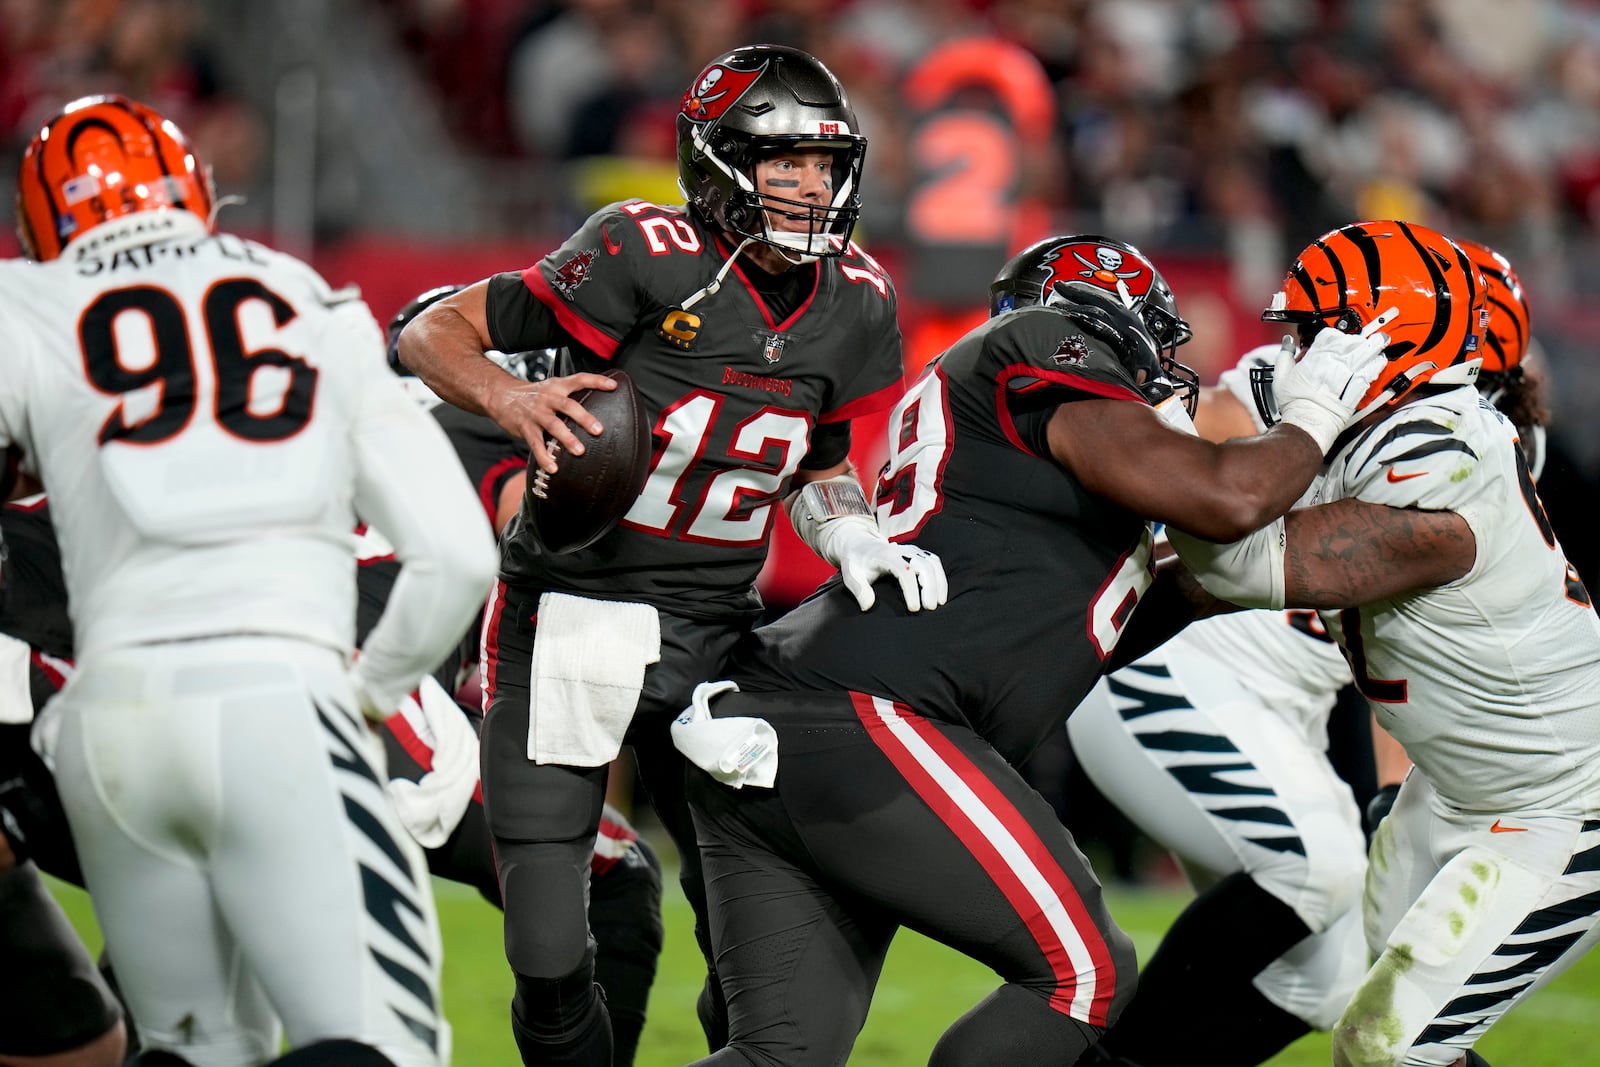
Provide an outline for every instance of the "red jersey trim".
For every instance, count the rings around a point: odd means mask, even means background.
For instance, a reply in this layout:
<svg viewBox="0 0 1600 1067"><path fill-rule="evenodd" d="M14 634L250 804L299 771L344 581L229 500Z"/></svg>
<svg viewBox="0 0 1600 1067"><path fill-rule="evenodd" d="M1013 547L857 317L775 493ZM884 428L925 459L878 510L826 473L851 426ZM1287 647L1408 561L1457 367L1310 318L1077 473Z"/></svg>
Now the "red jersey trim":
<svg viewBox="0 0 1600 1067"><path fill-rule="evenodd" d="M836 409L819 415L818 423L826 423L844 421L892 407L905 392L906 388L904 381L897 381L873 393L857 398Z"/></svg>
<svg viewBox="0 0 1600 1067"><path fill-rule="evenodd" d="M1060 385L1101 398L1146 403L1143 396L1125 387L1102 382L1072 373L1045 369L1029 364L1014 364L1002 367L996 377L995 403L997 420L1006 438L1018 449L1030 455L1038 455L1024 443L1017 431L1006 400L1010 380L1021 377L1040 379L1040 385L1024 387L1024 392L1041 387L1046 383Z"/></svg>
<svg viewBox="0 0 1600 1067"><path fill-rule="evenodd" d="M485 609L480 639L480 678L482 690L481 710L486 717L489 713L496 688L499 658L499 634L505 607L506 584L498 579L491 589Z"/></svg>
<svg viewBox="0 0 1600 1067"><path fill-rule="evenodd" d="M1105 1026L1117 979L1111 952L1072 881L1021 812L979 766L932 723L905 704L852 691L849 696L869 736L938 819L961 842L1016 911L1052 969L1056 983L1048 1004L1056 1012ZM1009 841L991 838L997 828Z"/></svg>
<svg viewBox="0 0 1600 1067"><path fill-rule="evenodd" d="M405 752L422 767L425 772L432 772L434 751L416 734L414 729L403 713L398 712L386 719L384 724ZM472 802L483 804L481 779L474 783L474 791L471 798ZM421 700L420 693L414 690L410 697L420 706Z"/></svg>
<svg viewBox="0 0 1600 1067"><path fill-rule="evenodd" d="M66 672L63 667L70 669L72 665L70 661L48 656L36 649L30 647L29 658L31 663L43 672L54 688L59 692L66 684Z"/></svg>
<svg viewBox="0 0 1600 1067"><path fill-rule="evenodd" d="M613 358L619 342L585 319L567 302L558 296L536 266L525 269L520 275L527 289L552 312L562 327L575 339L602 358L609 360Z"/></svg>
<svg viewBox="0 0 1600 1067"><path fill-rule="evenodd" d="M517 472L525 469L528 461L510 456L492 465L481 478L478 486L479 496L492 528L498 515L498 496L506 480Z"/></svg>
<svg viewBox="0 0 1600 1067"><path fill-rule="evenodd" d="M757 289L753 286L738 259L734 258L732 268L762 314L769 328L776 332L782 332L790 328L809 308L814 301L819 290L822 270L820 264L814 264L812 290L793 312L780 323L775 322L765 300ZM718 251L726 258L733 254L721 237L713 235L713 240Z"/></svg>

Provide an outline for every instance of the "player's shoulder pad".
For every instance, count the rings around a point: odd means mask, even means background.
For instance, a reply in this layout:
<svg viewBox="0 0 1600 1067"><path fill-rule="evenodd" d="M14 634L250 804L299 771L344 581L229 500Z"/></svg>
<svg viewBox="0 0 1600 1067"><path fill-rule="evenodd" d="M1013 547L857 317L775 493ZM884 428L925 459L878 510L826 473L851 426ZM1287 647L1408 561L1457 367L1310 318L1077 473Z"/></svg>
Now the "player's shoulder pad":
<svg viewBox="0 0 1600 1067"><path fill-rule="evenodd" d="M1146 402L1131 373L1110 350L1053 307L1033 306L1006 312L992 320L986 347L990 358L998 362L995 371L1006 375L1010 389L1027 388L1031 382L1050 383L1093 396ZM1030 379L1026 367L1038 371Z"/></svg>
<svg viewBox="0 0 1600 1067"><path fill-rule="evenodd" d="M877 260L852 241L843 255L822 260L825 265L832 265L846 282L863 287L863 295L873 295L889 308L897 306L897 294L891 275Z"/></svg>
<svg viewBox="0 0 1600 1067"><path fill-rule="evenodd" d="M613 202L595 211L576 232L542 261L546 272L559 278L563 271L573 271L586 277L590 273L613 274L610 264L619 263L622 270L634 272L636 277L659 277L681 280L682 257L698 255L706 250L713 238L690 217L685 205L663 205L638 199Z"/></svg>
<svg viewBox="0 0 1600 1067"><path fill-rule="evenodd" d="M1354 441L1342 456L1346 492L1370 503L1433 510L1454 510L1481 493L1491 479L1492 466L1483 461L1497 445L1495 435L1509 432L1493 414L1479 409L1479 393L1470 385L1404 403Z"/></svg>
<svg viewBox="0 0 1600 1067"><path fill-rule="evenodd" d="M274 285L292 290L294 295L327 308L363 303L359 286L351 284L334 287L313 267L294 256L251 240L240 238L224 238L241 241L250 251L254 259L265 264L271 281Z"/></svg>

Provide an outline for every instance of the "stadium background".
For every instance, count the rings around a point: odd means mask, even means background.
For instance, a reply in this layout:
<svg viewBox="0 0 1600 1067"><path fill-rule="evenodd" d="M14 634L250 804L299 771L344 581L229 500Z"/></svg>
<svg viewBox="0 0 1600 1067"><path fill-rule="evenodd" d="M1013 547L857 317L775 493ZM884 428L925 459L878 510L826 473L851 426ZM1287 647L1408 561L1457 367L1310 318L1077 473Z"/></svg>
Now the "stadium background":
<svg viewBox="0 0 1600 1067"><path fill-rule="evenodd" d="M1295 252L1323 230L1354 219L1402 216L1503 250L1525 280L1556 421L1542 493L1568 554L1594 589L1600 549L1585 520L1600 482L1600 358L1600 3L1595 0L354 0L0 0L0 194L8 204L17 158L39 123L68 98L120 90L164 111L192 135L227 198L218 224L306 257L334 283L356 282L381 320L423 289L529 265L605 202L632 197L677 203L672 124L682 90L710 57L744 42L790 43L819 55L844 81L869 139L860 240L897 279L910 374L983 315L985 282L1011 251L1049 232L1101 232L1139 245L1166 273L1197 336L1181 353L1209 382L1244 349L1276 338L1257 318ZM907 1064L988 980L924 946L907 950L908 1002L955 990L948 1015L870 1028L857 1062ZM1063 785L1063 803L1109 879L1136 885L1172 883L1171 866L1076 788ZM826 573L782 522L762 587L774 612L796 601ZM477 901L443 901L489 932L480 969L490 1028L503 1029L496 940ZM1147 926L1144 955L1179 898L1121 896ZM871 431L858 429L855 460L870 475L883 458ZM693 978L692 947L679 935L665 965Z"/></svg>

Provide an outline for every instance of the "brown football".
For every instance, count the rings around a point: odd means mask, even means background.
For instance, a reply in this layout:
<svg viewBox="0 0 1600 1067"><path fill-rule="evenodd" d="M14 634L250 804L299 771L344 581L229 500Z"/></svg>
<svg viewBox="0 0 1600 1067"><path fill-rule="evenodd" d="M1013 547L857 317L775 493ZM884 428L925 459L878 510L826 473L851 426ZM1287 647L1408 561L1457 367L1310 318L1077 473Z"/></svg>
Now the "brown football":
<svg viewBox="0 0 1600 1067"><path fill-rule="evenodd" d="M618 383L616 390L581 390L571 395L604 427L599 436L592 436L563 416L571 432L586 445L580 456L561 451L552 438L545 439L555 456L558 470L550 475L531 467L525 489L525 503L532 530L542 546L552 553L563 554L584 549L611 531L631 507L648 473L652 447L652 431L631 378L619 368L604 373Z"/></svg>

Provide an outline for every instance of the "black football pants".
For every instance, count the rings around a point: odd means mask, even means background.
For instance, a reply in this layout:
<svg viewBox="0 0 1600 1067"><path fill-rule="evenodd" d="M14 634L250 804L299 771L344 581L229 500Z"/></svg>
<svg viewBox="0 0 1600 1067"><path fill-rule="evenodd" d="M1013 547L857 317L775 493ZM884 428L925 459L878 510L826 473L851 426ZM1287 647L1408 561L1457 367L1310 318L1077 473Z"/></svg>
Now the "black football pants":
<svg viewBox="0 0 1600 1067"><path fill-rule="evenodd" d="M529 686L537 595L506 588L496 616L485 622L495 635L482 669L492 684L481 749L482 785L505 907L505 949L519 988L513 1007L513 1026L526 1063L610 1066L609 1024L592 988L595 950L587 915L589 864L605 794L607 769L539 765L528 760ZM695 684L719 677L725 659L745 625L700 622L660 613L661 659L646 669L643 693L627 738L653 806L680 853L680 883L696 914L696 938L710 961L706 902L693 826L683 792L685 763L670 742L669 723L688 703Z"/></svg>
<svg viewBox="0 0 1600 1067"><path fill-rule="evenodd" d="M1136 970L1132 943L1113 923L1092 870L1053 811L989 745L968 728L923 718L904 706L855 694L735 693L718 699L715 714L765 716L780 735L777 787L732 789L691 768L688 793L701 843L717 969L727 1004L730 1034L728 1047L699 1063L704 1067L834 1067L845 1062L862 1023L891 940L899 926L912 928L992 967L1006 983L950 1027L933 1051L931 1067L1072 1064L1132 997Z"/></svg>

